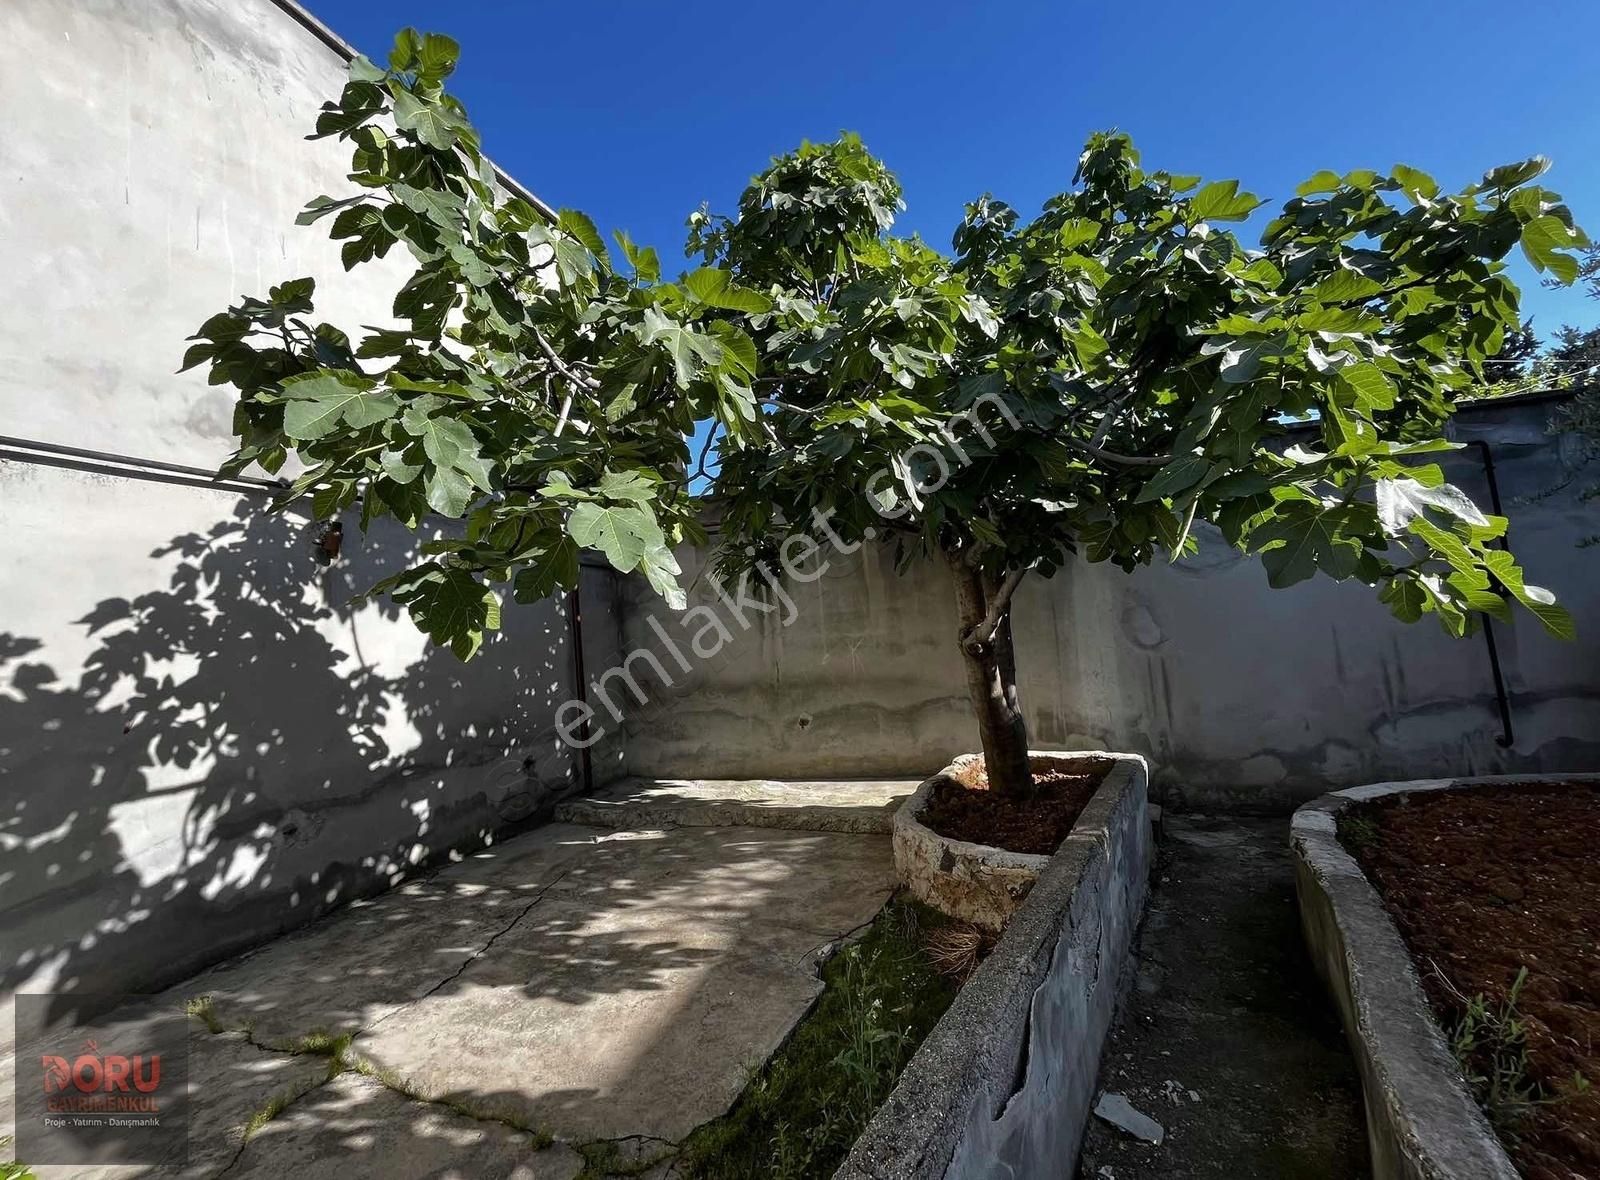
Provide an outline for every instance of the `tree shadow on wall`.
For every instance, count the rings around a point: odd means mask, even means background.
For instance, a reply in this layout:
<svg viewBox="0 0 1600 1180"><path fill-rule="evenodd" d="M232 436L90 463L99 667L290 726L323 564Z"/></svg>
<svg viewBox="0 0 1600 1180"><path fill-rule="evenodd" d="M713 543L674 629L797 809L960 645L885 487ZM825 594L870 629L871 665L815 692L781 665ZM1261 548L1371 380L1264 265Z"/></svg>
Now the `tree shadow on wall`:
<svg viewBox="0 0 1600 1180"><path fill-rule="evenodd" d="M96 643L76 684L62 680L39 639L0 633L0 987L52 991L61 1016L100 1007L103 993L158 987L244 946L375 890L456 848L475 846L534 811L540 790L570 775L569 756L549 730L548 700L565 695L569 654L559 610L523 608L517 632L488 645L472 666L422 644L392 607L353 612L349 600L406 556L399 545L356 546L348 561L320 571L307 522L244 499L207 533L183 533L151 555L174 566L167 587L129 599L106 599L79 621ZM386 626L407 630L400 643L371 643L379 658L363 656L361 638L380 638Z"/></svg>

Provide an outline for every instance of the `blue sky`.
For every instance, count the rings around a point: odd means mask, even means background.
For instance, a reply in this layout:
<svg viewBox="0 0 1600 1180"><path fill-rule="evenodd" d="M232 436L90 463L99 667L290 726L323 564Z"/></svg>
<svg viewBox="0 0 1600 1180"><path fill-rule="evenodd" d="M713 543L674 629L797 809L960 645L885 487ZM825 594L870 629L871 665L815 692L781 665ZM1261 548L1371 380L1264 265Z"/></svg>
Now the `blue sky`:
<svg viewBox="0 0 1600 1180"><path fill-rule="evenodd" d="M900 174L909 207L902 224L943 248L965 201L988 189L1026 212L1069 183L1077 152L1089 131L1116 126L1132 133L1148 167L1241 180L1246 188L1280 201L1315 170L1411 164L1458 188L1491 166L1542 152L1556 163L1544 182L1565 195L1580 220L1600 238L1600 132L1592 59L1600 38L1600 5L1591 0L1546 0L1518 6L1475 0L1351 0L1321 5L1216 0L1206 5L1112 3L813 0L807 4L594 2L554 4L492 0L309 0L317 15L362 50L379 57L402 24L447 33L463 43L463 64L452 82L499 164L555 206L573 206L658 248L669 268L682 249L684 217L704 200L729 211L748 177L776 151L852 128ZM1573 291L1542 291L1520 259L1515 274L1542 337L1563 323L1600 324L1600 303Z"/></svg>

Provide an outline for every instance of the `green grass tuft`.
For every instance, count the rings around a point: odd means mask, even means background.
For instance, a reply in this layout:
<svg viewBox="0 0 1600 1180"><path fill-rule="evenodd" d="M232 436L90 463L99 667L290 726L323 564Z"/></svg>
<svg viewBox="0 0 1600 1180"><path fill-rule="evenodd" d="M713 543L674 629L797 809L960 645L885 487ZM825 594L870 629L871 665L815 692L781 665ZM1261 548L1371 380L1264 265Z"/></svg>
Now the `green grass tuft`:
<svg viewBox="0 0 1600 1180"><path fill-rule="evenodd" d="M187 1015L201 1023L213 1036L226 1031L215 1009L213 998L208 994L188 999L185 1003L185 1011Z"/></svg>
<svg viewBox="0 0 1600 1180"><path fill-rule="evenodd" d="M315 1030L293 1042L287 1047L287 1051L295 1055L316 1056L326 1056L342 1062L354 1039L354 1033L335 1034L326 1030Z"/></svg>
<svg viewBox="0 0 1600 1180"><path fill-rule="evenodd" d="M243 1138L246 1143L255 1136L259 1131L276 1118L302 1094L289 1091L280 1091L272 1094L264 1105L251 1116L244 1128Z"/></svg>
<svg viewBox="0 0 1600 1180"><path fill-rule="evenodd" d="M926 933L949 920L918 904L897 898L886 907L861 939L835 955L822 971L825 989L816 1006L772 1059L757 1071L731 1113L696 1130L682 1145L679 1159L686 1175L714 1180L745 1180L756 1175L781 1180L832 1174L890 1092L918 1046L956 996L957 984L935 971L925 949Z"/></svg>
<svg viewBox="0 0 1600 1180"><path fill-rule="evenodd" d="M1347 812L1337 819L1337 835L1346 849L1358 853L1368 851L1376 846L1381 835L1377 821L1371 817Z"/></svg>
<svg viewBox="0 0 1600 1180"><path fill-rule="evenodd" d="M1506 1141L1516 1141L1528 1117L1537 1107L1557 1105L1590 1089L1590 1082L1578 1072L1561 1092L1551 1093L1530 1077L1525 1022L1518 1004L1529 973L1526 967L1520 969L1504 1001L1496 1006L1480 993L1469 998L1454 990L1442 973L1435 972L1462 1005L1461 1014L1451 1033L1451 1048L1473 1095L1498 1133Z"/></svg>

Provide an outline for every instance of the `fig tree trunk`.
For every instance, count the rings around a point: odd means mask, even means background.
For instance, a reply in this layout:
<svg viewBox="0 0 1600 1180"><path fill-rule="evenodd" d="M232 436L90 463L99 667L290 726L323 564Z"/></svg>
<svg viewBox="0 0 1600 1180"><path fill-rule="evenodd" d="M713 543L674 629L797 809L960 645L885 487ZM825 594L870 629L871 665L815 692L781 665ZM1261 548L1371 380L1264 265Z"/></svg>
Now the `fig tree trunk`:
<svg viewBox="0 0 1600 1180"><path fill-rule="evenodd" d="M1014 798L1026 796L1032 789L1026 724L1019 704L1010 618L1009 587L986 580L958 559L952 559L960 624L960 648L966 674L969 697L976 715L990 790ZM987 626L992 603L1001 602L1000 612L992 627Z"/></svg>

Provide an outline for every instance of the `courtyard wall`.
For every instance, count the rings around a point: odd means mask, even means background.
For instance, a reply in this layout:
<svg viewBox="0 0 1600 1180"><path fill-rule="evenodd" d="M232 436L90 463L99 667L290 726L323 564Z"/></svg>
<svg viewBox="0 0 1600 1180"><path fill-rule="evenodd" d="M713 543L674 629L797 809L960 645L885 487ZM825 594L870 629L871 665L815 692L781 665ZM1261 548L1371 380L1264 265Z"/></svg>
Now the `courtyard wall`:
<svg viewBox="0 0 1600 1180"><path fill-rule="evenodd" d="M1488 444L1514 549L1532 582L1552 588L1579 623L1575 643L1550 638L1527 612L1493 627L1512 717L1513 741L1506 747L1484 636L1452 640L1430 618L1410 627L1393 619L1368 587L1318 577L1285 590L1272 590L1259 563L1228 547L1214 530L1198 528L1199 554L1126 574L1110 565L1075 561L1054 578L1025 580L1012 611L1022 697L1035 747L1123 749L1149 758L1156 801L1199 809L1284 811L1331 788L1382 779L1600 768L1600 547L1578 546L1600 526L1571 476L1575 441L1552 436L1546 427L1560 394L1469 405L1451 424L1457 441ZM666 777L834 777L930 774L977 743L955 642L958 626L946 569L924 562L897 574L892 552L880 547L843 557L825 548L829 567L814 583L784 587L794 609L749 610L713 660L696 659L672 615L644 585L631 584L623 624L625 646L659 652L670 686L636 661L650 698L625 723L630 773ZM1470 445L1446 457L1446 475L1489 510L1488 475L1480 447ZM687 579L701 579L690 600L735 615L706 582L706 552L682 553ZM689 655L686 671L665 651L661 630Z"/></svg>
<svg viewBox="0 0 1600 1180"><path fill-rule="evenodd" d="M155 462L213 471L231 450L231 393L207 385L204 368L177 375L187 336L214 311L287 278L316 275L318 316L348 329L389 321L390 300L412 268L406 250L347 274L323 227L296 228L293 218L310 196L348 190L348 144L305 140L322 102L342 87L348 50L295 6L270 0L13 0L0 6L0 34L15 67L0 72L0 107L7 111L0 224L10 295L0 325L0 436L136 458L86 459L12 441L0 450L0 785L0 991L106 992L153 987L531 821L550 797L579 786L583 760L552 731L554 706L574 693L571 627L562 600L506 612L506 629L469 665L434 650L394 609L351 605L355 595L406 561L414 541L396 527L366 536L349 520L339 562L317 561L318 527L301 515L268 513L266 489L165 470ZM583 578L588 663L611 663L617 641L610 572L586 569ZM622 769L615 736L590 751L596 782Z"/></svg>

